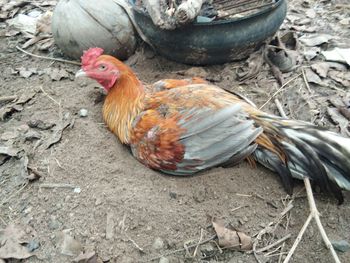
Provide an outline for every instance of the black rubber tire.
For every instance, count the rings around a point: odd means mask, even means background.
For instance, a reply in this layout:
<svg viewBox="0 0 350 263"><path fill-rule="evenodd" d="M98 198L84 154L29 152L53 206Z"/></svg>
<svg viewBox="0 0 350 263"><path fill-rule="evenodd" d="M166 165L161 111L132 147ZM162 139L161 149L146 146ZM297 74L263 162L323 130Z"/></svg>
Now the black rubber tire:
<svg viewBox="0 0 350 263"><path fill-rule="evenodd" d="M287 0L278 0L274 5L249 16L232 20L215 21L208 23L195 23L173 30L163 30L155 26L149 16L142 12L134 8L135 19L138 25L154 46L159 54L167 58L181 63L197 65L215 64L219 64L235 60L240 60L247 57L263 43L268 38L275 34L285 18L287 10Z"/></svg>

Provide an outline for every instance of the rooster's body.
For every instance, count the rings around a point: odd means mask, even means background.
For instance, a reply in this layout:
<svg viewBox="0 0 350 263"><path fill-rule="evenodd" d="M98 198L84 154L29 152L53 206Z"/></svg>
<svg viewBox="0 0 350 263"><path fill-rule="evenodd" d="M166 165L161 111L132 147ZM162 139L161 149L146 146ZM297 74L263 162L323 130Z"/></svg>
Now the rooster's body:
<svg viewBox="0 0 350 263"><path fill-rule="evenodd" d="M292 177L301 179L306 175L324 190L333 193L339 201L343 201L341 189L350 190L350 140L305 122L284 119L260 111L248 100L225 91L198 78L179 80L162 80L148 86L141 83L129 67L116 59L102 54L102 49L94 48L86 52L82 58L82 70L76 75L86 75L98 81L108 92L103 109L103 117L110 130L117 135L121 142L130 145L133 155L146 166L172 175L189 175L212 167L233 165L245 159L252 163L256 161L277 172L281 177L283 183L289 193L292 191Z"/></svg>

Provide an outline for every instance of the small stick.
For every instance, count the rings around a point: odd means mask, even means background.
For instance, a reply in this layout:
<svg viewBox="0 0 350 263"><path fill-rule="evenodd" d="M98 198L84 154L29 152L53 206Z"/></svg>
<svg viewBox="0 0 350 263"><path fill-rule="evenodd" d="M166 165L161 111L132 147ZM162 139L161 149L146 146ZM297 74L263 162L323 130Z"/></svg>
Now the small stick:
<svg viewBox="0 0 350 263"><path fill-rule="evenodd" d="M136 242L127 235L127 233L125 233L126 236L131 243L139 250L144 253L144 249L139 246Z"/></svg>
<svg viewBox="0 0 350 263"><path fill-rule="evenodd" d="M284 263L288 263L290 260L296 248L300 242L302 237L310 222L312 218L314 218L316 222L322 237L327 248L330 250L334 260L336 263L340 263L340 261L322 225L319 216L319 212L317 209L310 182L309 178L305 176L304 178L304 182L306 190L309 203L310 211L310 213L307 219L299 233L292 247L287 256L283 262Z"/></svg>
<svg viewBox="0 0 350 263"><path fill-rule="evenodd" d="M240 209L248 206L249 205L242 205L244 206L239 206L232 209L231 212L233 212Z"/></svg>
<svg viewBox="0 0 350 263"><path fill-rule="evenodd" d="M257 250L256 252L259 253L263 252L272 248L280 244L281 243L282 243L291 237L291 234L289 234L287 235L273 243Z"/></svg>
<svg viewBox="0 0 350 263"><path fill-rule="evenodd" d="M275 249L264 254L265 257L269 257L271 255L275 253L282 248L280 247L282 246L279 246L275 248Z"/></svg>
<svg viewBox="0 0 350 263"><path fill-rule="evenodd" d="M274 101L280 114L283 118L288 118L279 100L276 98Z"/></svg>
<svg viewBox="0 0 350 263"><path fill-rule="evenodd" d="M305 177L304 180L306 190L309 202L311 213L313 216L315 220L320 232L324 242L326 246L330 251L335 261L335 262L340 263L340 261L328 237L321 222L319 215L320 215L319 211L317 209L311 186L310 181L308 177Z"/></svg>
<svg viewBox="0 0 350 263"><path fill-rule="evenodd" d="M253 195L249 195L245 194L236 193L237 196L248 197L253 197Z"/></svg>
<svg viewBox="0 0 350 263"><path fill-rule="evenodd" d="M301 68L302 73L304 82L306 86L306 87L311 94L312 91L306 78L306 76L305 72L303 68Z"/></svg>
<svg viewBox="0 0 350 263"><path fill-rule="evenodd" d="M199 240L197 246L196 246L192 257L194 258L194 256L195 258L198 250L198 248L203 238L203 229L201 229L200 239Z"/></svg>
<svg viewBox="0 0 350 263"><path fill-rule="evenodd" d="M69 188L73 189L77 188L77 186L69 184L61 183L43 183L38 186L41 188Z"/></svg>
<svg viewBox="0 0 350 263"><path fill-rule="evenodd" d="M45 91L41 85L40 87L41 91L51 100L55 103L60 107L62 105L58 102Z"/></svg>
<svg viewBox="0 0 350 263"><path fill-rule="evenodd" d="M18 46L16 46L17 49L26 54L33 57L43 59L54 61L66 63L77 65L79 65L80 67L81 63L79 62L67 60L56 58L49 57L45 56L37 55L29 52L23 49Z"/></svg>
<svg viewBox="0 0 350 263"><path fill-rule="evenodd" d="M259 109L260 110L265 106L278 94L291 82L298 78L298 77L302 75L302 73L301 73L296 76L292 78L287 81L272 95Z"/></svg>
<svg viewBox="0 0 350 263"><path fill-rule="evenodd" d="M7 226L7 224L5 220L0 216L0 220L2 221L5 226Z"/></svg>
<svg viewBox="0 0 350 263"><path fill-rule="evenodd" d="M14 95L10 96L6 96L0 97L0 102L14 101L15 100L18 98L17 95Z"/></svg>

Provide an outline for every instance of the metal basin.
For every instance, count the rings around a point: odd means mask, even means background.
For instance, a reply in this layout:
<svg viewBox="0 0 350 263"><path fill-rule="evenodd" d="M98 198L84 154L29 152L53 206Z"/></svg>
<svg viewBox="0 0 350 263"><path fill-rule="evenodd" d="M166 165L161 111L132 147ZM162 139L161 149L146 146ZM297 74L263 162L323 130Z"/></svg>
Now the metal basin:
<svg viewBox="0 0 350 263"><path fill-rule="evenodd" d="M136 21L138 25L156 49L159 54L169 59L182 63L196 65L218 64L236 60L240 60L245 58L260 46L266 39L275 34L285 18L287 9L287 0L277 0L275 3L256 12L247 16L226 20L221 20L203 23L193 23L174 30L162 30L154 25L149 15L140 10L135 7L133 9Z"/></svg>

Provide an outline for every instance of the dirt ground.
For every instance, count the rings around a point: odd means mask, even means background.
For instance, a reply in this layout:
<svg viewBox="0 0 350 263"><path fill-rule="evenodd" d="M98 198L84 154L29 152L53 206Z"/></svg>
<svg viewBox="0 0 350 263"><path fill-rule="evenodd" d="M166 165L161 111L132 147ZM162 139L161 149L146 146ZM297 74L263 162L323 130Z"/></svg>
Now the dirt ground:
<svg viewBox="0 0 350 263"><path fill-rule="evenodd" d="M23 262L72 262L78 252L96 252L98 260L90 262L220 262L257 262L253 254L225 249L219 249L215 239L198 246L194 258L196 244L213 236L214 231L211 225L211 217L217 217L249 235L254 237L271 222L275 222L290 200L293 207L275 230L268 234L257 244L259 248L290 234L282 250L287 253L308 215L308 204L302 183L297 183L293 198L288 197L277 175L260 166L255 169L244 163L232 168L215 168L192 177L182 178L164 175L146 168L132 157L127 147L122 146L114 135L107 130L102 120L101 111L103 96L99 87L95 82L85 79L74 80L78 66L30 57L14 48L24 41L19 37L0 37L0 97L15 95L26 99L24 103L15 104L0 124L0 145L10 145L23 151L16 156L5 160L0 159L0 229L12 223L20 224L30 236L29 240L35 254ZM155 54L142 45L133 58L132 67L142 81L151 83L161 78L173 77L178 78L196 73L221 87L239 92L250 98L259 106L269 99L279 86L266 63L254 79L241 83L237 79L237 67L244 66L245 61L213 66L195 68L169 61ZM303 79L301 75L289 84L284 92L280 93L279 98L291 118L307 120L338 130L327 114L327 97L342 97L347 89L336 82L332 87L310 84L313 96L299 96L308 92ZM334 198L322 193L315 193L322 221L331 240L350 240L350 194L345 192L345 203L339 206ZM333 262L330 254L325 247L314 221L303 238L293 257L291 262ZM344 31L337 31L337 27L321 28L320 21L326 23L330 18L323 16L329 7L328 2L317 2L322 11L315 25L325 33L348 37L349 26L343 26ZM264 252L257 255L262 262L279 262L279 251L268 255ZM23 176L23 163L28 156L29 175L40 174L40 178L30 182ZM264 109L278 114L273 99ZM350 252L338 253L342 262L349 262ZM294 71L283 75L287 80L297 76L301 71ZM53 80L52 71L61 69L58 81ZM30 77L23 77L23 69L34 72ZM87 116L82 118L78 112L82 109L87 109ZM9 101L0 103L1 110L8 106ZM289 28L291 21L287 19L283 29ZM75 242L66 237L74 237ZM184 246L190 246L187 252Z"/></svg>

